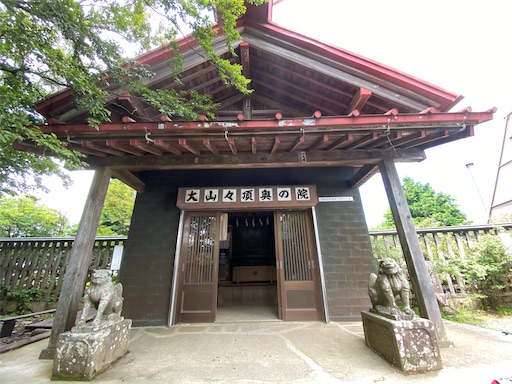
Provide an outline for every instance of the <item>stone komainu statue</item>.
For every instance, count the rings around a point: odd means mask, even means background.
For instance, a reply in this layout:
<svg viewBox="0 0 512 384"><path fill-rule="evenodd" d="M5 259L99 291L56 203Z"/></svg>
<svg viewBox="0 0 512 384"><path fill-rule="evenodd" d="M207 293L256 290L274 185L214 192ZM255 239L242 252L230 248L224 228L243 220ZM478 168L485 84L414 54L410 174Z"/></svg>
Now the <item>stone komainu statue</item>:
<svg viewBox="0 0 512 384"><path fill-rule="evenodd" d="M120 314L122 310L123 302L122 292L123 291L122 283L112 284L111 273L109 270L93 270L90 285L85 291L84 300L84 307L78 325L81 326L85 324L86 319L89 309L92 307L96 308L96 314L92 325L97 325L103 322L120 319Z"/></svg>
<svg viewBox="0 0 512 384"><path fill-rule="evenodd" d="M398 320L410 320L416 317L414 313L411 309L409 301L410 295L410 286L406 275L395 260L389 258L379 261L378 274L371 273L369 284L369 294L373 307L373 312ZM397 298L403 304L404 312L401 312L397 302Z"/></svg>

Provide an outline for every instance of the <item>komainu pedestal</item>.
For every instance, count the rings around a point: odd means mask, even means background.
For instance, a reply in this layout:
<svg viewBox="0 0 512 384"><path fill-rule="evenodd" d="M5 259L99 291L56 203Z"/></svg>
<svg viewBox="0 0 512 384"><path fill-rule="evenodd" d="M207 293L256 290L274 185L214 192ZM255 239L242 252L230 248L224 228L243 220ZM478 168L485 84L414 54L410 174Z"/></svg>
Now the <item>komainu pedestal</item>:
<svg viewBox="0 0 512 384"><path fill-rule="evenodd" d="M53 367L53 379L73 381L84 381L93 379L96 375L106 370L116 361L128 352L129 332L132 320L124 319L96 330L92 327L83 326L79 330L74 329L70 332L63 333L58 337Z"/></svg>
<svg viewBox="0 0 512 384"><path fill-rule="evenodd" d="M430 320L419 318L412 320L394 320L369 312L362 312L363 325L366 343L369 347L393 365L399 368L405 373L419 373L438 370L442 369L442 362L434 325Z"/></svg>
<svg viewBox="0 0 512 384"><path fill-rule="evenodd" d="M90 286L85 292L84 301L84 308L81 317L71 331L60 334L57 340L53 369L53 379L75 381L91 380L98 374L104 371L112 364L127 353L131 321L120 316L123 302L121 284L112 284L110 270L95 270L92 274ZM86 322L88 312L91 307L96 308L96 315L91 323Z"/></svg>

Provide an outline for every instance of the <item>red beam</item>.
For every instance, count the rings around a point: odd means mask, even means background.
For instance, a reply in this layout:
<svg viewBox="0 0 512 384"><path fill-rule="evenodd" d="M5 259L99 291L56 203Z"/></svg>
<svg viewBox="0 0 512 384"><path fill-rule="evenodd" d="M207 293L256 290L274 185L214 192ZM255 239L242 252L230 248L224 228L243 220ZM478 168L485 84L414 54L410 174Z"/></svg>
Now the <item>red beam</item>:
<svg viewBox="0 0 512 384"><path fill-rule="evenodd" d="M349 115L354 111L356 110L361 111L361 110L366 103L368 99L372 96L372 92L364 88L359 88L357 92L352 99L348 107L347 108L346 114Z"/></svg>
<svg viewBox="0 0 512 384"><path fill-rule="evenodd" d="M493 112L459 112L455 113L417 114L406 114L393 116L390 121L390 116L380 115L363 115L356 117L341 116L333 117L324 117L317 119L306 118L275 120L222 121L210 121L200 122L196 121L180 122L163 122L164 127L158 129L159 122L131 123L105 123L100 125L98 130L85 124L47 125L39 126L44 133L70 133L143 132L147 131L170 132L201 131L206 130L210 132L224 132L227 127L231 131L265 130L292 131L299 129L324 129L344 131L356 130L360 128L381 130L383 126L390 125L390 129L417 128L439 126L462 127L463 122L467 125L474 125L492 120Z"/></svg>

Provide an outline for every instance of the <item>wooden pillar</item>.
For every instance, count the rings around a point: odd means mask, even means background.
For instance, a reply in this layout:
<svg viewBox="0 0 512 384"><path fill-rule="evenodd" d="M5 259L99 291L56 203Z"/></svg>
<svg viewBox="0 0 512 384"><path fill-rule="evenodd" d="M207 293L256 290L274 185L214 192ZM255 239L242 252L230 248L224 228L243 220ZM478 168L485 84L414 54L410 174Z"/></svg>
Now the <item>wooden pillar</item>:
<svg viewBox="0 0 512 384"><path fill-rule="evenodd" d="M71 329L75 324L79 303L82 297L89 267L92 259L92 252L99 223L100 217L110 180L111 172L109 168L101 167L96 170L79 224L78 231L71 252L70 257L63 278L62 286L48 347L40 353L40 359L53 359L54 357L57 339L60 334Z"/></svg>
<svg viewBox="0 0 512 384"><path fill-rule="evenodd" d="M387 194L391 210L403 252L421 316L430 320L434 323L440 344L449 344L434 289L413 223L412 218L401 184L394 162L392 158L385 158L379 164L380 171Z"/></svg>

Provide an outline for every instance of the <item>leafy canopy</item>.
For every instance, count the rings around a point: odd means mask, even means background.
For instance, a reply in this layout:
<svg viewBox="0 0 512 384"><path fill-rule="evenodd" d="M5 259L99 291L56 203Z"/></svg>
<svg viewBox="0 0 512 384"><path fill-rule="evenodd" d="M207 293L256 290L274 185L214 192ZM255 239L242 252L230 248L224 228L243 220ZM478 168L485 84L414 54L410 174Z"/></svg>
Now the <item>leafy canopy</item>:
<svg viewBox="0 0 512 384"><path fill-rule="evenodd" d="M67 218L57 210L48 207L39 203L35 197L26 196L20 197L4 196L0 198L0 237L53 237L66 235L69 225Z"/></svg>
<svg viewBox="0 0 512 384"><path fill-rule="evenodd" d="M195 93L189 96L172 90L164 91L151 90L141 84L140 79L152 75L146 69L125 58L124 47L130 47L140 52L166 42L176 48L176 39L184 36L186 31L191 31L193 36L203 48L206 56L217 68L225 83L234 86L243 93L248 93L248 80L241 75L241 67L217 56L211 42L217 33L211 15L217 15L222 32L226 37L228 46L237 39L236 21L246 11L244 0L113 0L89 1L67 0L0 0L0 195L28 191L35 188L44 188L41 175L56 174L66 183L69 179L55 160L43 154L51 154L66 161L67 167L76 168L81 166L79 154L68 150L55 136L42 133L37 126L45 121L35 110L36 103L54 92L67 88L71 89L77 108L85 108L90 112L89 124L93 126L109 121L110 114L105 104L111 95L106 87L109 82L121 85L155 106L161 113L193 119L202 113L212 116L214 107L209 97ZM13 141L29 139L41 154L13 150ZM177 52L174 67L177 76L181 68L180 56ZM247 0L253 4L261 4L267 0Z"/></svg>
<svg viewBox="0 0 512 384"><path fill-rule="evenodd" d="M132 212L134 207L135 199L135 191L117 179L115 179L110 182L105 201L102 211L97 234L99 236L127 236L131 221Z"/></svg>
<svg viewBox="0 0 512 384"><path fill-rule="evenodd" d="M468 223L466 215L460 210L453 197L442 192L436 192L429 183L425 184L415 181L409 177L404 177L402 184L404 194L410 210L413 221L416 227L423 228L431 227L464 225ZM394 228L395 226L392 214L389 208L384 215L384 220L380 226L382 228Z"/></svg>

